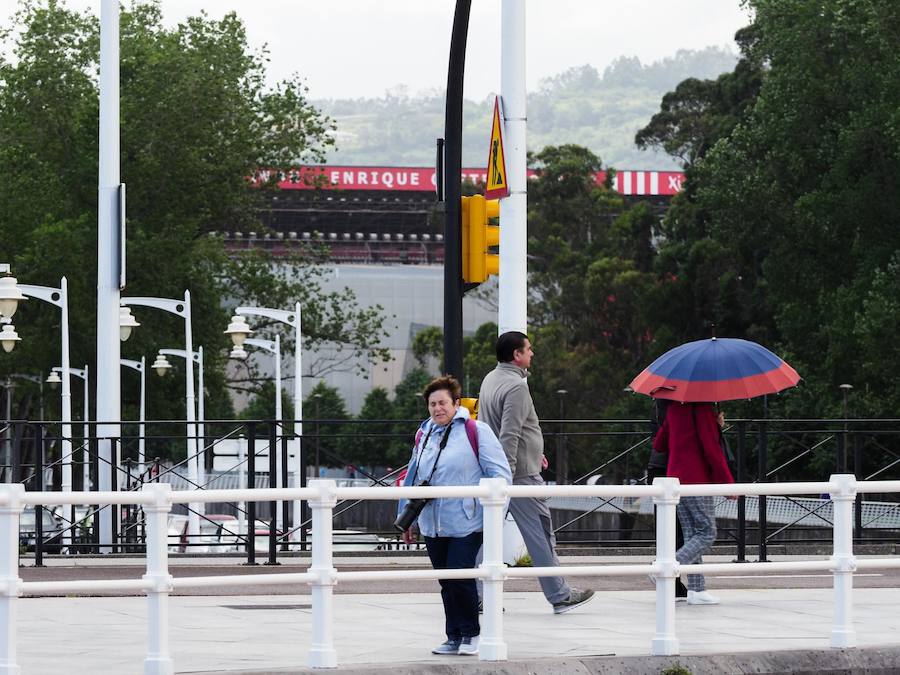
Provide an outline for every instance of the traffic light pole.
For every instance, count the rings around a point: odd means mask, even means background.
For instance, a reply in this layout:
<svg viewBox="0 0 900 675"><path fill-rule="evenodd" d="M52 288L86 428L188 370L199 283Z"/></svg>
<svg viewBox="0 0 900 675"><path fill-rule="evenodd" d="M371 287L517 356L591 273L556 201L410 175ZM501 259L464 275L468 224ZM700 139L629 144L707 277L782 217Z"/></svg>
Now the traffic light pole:
<svg viewBox="0 0 900 675"><path fill-rule="evenodd" d="M444 354L445 372L462 381L463 377L462 331L462 299L463 295L462 262L461 201L463 92L466 46L471 0L457 0L452 31L448 71L445 117L444 166L444 274Z"/></svg>

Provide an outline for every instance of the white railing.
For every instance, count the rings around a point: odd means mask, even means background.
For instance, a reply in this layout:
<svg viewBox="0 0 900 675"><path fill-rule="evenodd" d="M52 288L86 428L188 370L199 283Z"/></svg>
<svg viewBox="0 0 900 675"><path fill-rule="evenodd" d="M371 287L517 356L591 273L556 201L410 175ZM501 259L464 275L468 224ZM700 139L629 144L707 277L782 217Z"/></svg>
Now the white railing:
<svg viewBox="0 0 900 675"><path fill-rule="evenodd" d="M191 587L295 584L306 581L311 587L312 621L308 664L315 668L333 668L338 665L333 636L333 586L339 581L372 581L422 579L482 579L484 586L484 609L479 654L480 660L499 661L508 659L503 632L503 586L505 579L547 576L638 576L650 574L656 577L656 626L649 650L652 655L675 655L680 652L675 623L675 579L679 574L832 571L835 609L829 640L833 648L855 647L856 636L853 624L853 572L858 569L900 567L900 558L855 560L852 550L853 505L856 492L900 493L900 481L857 482L853 475L833 475L828 482L715 485L680 485L676 479L659 478L650 486L508 486L500 479L483 479L478 487L338 487L333 480L313 480L307 488L223 490L176 492L167 484L149 484L140 492L27 492L18 484L0 484L0 675L19 674L16 658L16 608L20 595L104 591L145 591L148 596L148 646L144 670L147 675L171 675L174 671L169 645L168 597L171 590ZM337 571L333 564L332 535L332 510L339 499L392 499L453 497L478 498L484 507L484 562L476 569L427 569L403 571ZM678 564L675 558L675 509L680 496L780 495L816 495L830 493L834 506L834 545L832 559L787 562ZM173 578L168 570L167 517L173 503L265 501L274 500L308 500L313 514L312 558L307 573L291 573ZM651 564L591 565L544 568L506 568L502 558L503 524L508 498L545 497L652 497L657 507L656 558ZM142 505L146 515L147 543L147 571L140 579L24 582L18 576L18 519L25 506L81 503Z"/></svg>

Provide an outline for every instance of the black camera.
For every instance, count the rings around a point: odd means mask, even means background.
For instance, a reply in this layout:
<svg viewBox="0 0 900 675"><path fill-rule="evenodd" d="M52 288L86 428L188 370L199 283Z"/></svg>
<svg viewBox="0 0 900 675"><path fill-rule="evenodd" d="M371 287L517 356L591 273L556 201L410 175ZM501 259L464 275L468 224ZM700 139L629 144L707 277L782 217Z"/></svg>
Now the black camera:
<svg viewBox="0 0 900 675"><path fill-rule="evenodd" d="M394 522L394 527L401 533L409 529L418 517L430 499L426 498L409 499L403 510L398 516ZM424 480L418 486L427 486L429 481Z"/></svg>

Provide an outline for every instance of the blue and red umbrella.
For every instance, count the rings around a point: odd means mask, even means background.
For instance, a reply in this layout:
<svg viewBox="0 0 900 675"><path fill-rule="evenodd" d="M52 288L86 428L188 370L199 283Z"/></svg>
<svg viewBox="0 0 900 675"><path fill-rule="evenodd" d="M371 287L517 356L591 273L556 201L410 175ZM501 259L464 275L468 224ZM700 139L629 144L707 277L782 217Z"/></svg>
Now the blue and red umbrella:
<svg viewBox="0 0 900 675"><path fill-rule="evenodd" d="M714 402L744 399L775 393L796 385L800 379L799 374L789 365L766 348L754 342L732 338L713 338L687 343L668 351L657 359L633 380L630 387L636 392L659 398L682 402Z"/></svg>

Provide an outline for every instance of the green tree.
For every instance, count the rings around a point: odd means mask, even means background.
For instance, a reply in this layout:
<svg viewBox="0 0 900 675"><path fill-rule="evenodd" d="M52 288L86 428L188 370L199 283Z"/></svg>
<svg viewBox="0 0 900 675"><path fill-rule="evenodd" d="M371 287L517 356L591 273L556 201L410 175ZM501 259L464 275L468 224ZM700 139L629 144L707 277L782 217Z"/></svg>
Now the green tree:
<svg viewBox="0 0 900 675"><path fill-rule="evenodd" d="M896 28L900 23L900 7L888 0L824 0L812 6L799 0L753 0L755 41L750 56L767 66L758 97L746 119L726 138L719 141L696 168L696 205L706 213L711 236L731 253L734 272L762 296L759 313L775 327L770 336L792 354L798 371L825 397L815 406L820 411L837 401L839 383L865 384L872 373L866 364L889 363L891 344L866 340L859 321L877 331L885 279L897 272L892 260L900 245L900 236L893 224L900 220L900 195L891 185L900 168L900 66L895 56ZM872 398L871 408L890 415L900 400L900 386L887 382Z"/></svg>
<svg viewBox="0 0 900 675"><path fill-rule="evenodd" d="M342 423L349 419L345 403L338 390L320 381L308 394L303 403L304 417L304 434L307 438L307 448L313 452L318 451L321 466L344 466L349 462L344 451L348 446L348 427Z"/></svg>
<svg viewBox="0 0 900 675"><path fill-rule="evenodd" d="M256 187L249 180L261 167L270 168L272 177L296 164L318 162L333 143L331 121L308 102L305 88L296 77L269 88L265 85L266 52L250 50L242 22L232 13L217 21L203 15L166 28L157 2L134 2L121 13L121 171L128 188L128 285L124 294L181 297L186 287L192 291L194 343L205 347L209 419L232 414L225 391L225 302L291 307L297 299L304 304L304 347L338 344L340 357L326 363L306 362L316 375L387 356L378 345L385 334L381 307L361 308L350 291L322 294L315 256L310 251L274 262L262 253L227 254L221 239L210 234L231 229L260 228L257 211L269 182ZM0 241L16 243L5 256L22 282L56 286L64 273L69 279L72 364L95 364L95 324L96 216L99 30L94 15L72 11L56 0L24 2L12 26L0 34L0 156L8 177L0 186ZM38 372L58 363L58 312L28 301L16 317L23 342L7 361L10 371ZM183 345L182 320L153 310L135 310L142 325L123 348L123 356L151 355L160 347ZM148 390L148 416L158 419L182 419L183 379L153 380ZM125 413L136 411L137 387L123 387ZM255 390L262 382L253 376L242 384ZM293 336L287 331L282 347L289 352ZM256 327L264 335L275 329L262 324Z"/></svg>

